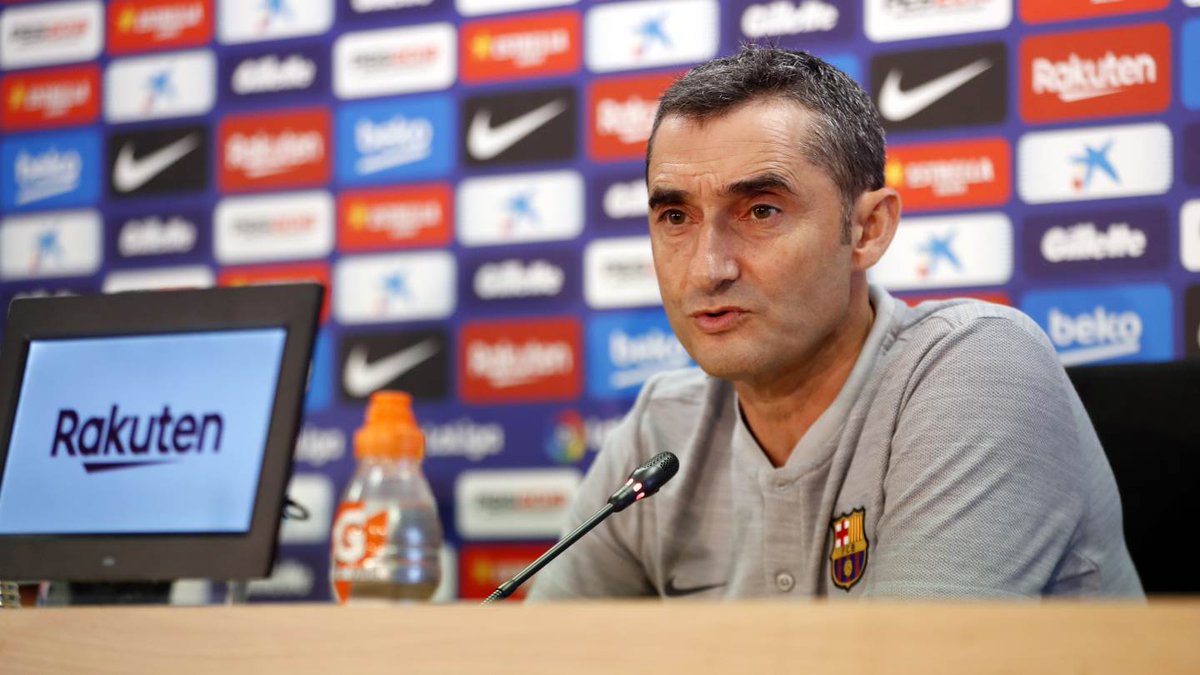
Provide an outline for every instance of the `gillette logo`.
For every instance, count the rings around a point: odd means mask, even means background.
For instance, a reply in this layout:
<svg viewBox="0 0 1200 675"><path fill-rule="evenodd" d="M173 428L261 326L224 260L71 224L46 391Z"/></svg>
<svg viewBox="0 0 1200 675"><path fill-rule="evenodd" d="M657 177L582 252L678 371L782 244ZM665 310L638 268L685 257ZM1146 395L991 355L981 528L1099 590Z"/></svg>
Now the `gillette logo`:
<svg viewBox="0 0 1200 675"><path fill-rule="evenodd" d="M314 61L299 54L292 54L281 60L277 55L271 54L260 58L247 60L238 65L233 74L232 81L232 90L238 95L305 89L311 86L316 76L317 67Z"/></svg>
<svg viewBox="0 0 1200 675"><path fill-rule="evenodd" d="M1143 323L1141 317L1133 311L1115 312L1097 305L1091 313L1070 315L1051 307L1049 314L1048 334L1059 351L1061 362L1067 366L1130 355L1140 352Z"/></svg>
<svg viewBox="0 0 1200 675"><path fill-rule="evenodd" d="M535 296L550 297L557 296L563 288L565 274L562 268L546 260L538 259L526 263L519 259L508 259L501 261L482 265L474 276L473 289L478 297L485 300L534 297Z"/></svg>
<svg viewBox="0 0 1200 675"><path fill-rule="evenodd" d="M50 457L107 457L104 461L88 460L82 463L88 473L176 462L178 455L220 452L224 425L223 416L214 412L172 416L169 406L164 405L160 414L135 415L121 414L118 405L113 404L108 416L92 416L82 420L79 411L72 409L59 409Z"/></svg>
<svg viewBox="0 0 1200 675"><path fill-rule="evenodd" d="M807 0L794 4L786 0L779 0L771 3L751 5L746 9L741 18L741 30L745 36L751 38L768 37L830 31L837 27L840 12L835 6L820 0Z"/></svg>
<svg viewBox="0 0 1200 675"><path fill-rule="evenodd" d="M195 245L198 234L196 225L189 220L176 216L165 220L155 215L141 219L130 220L122 227L118 239L118 250L121 256L128 257L185 253L192 250Z"/></svg>
<svg viewBox="0 0 1200 675"><path fill-rule="evenodd" d="M1097 261L1118 258L1139 258L1145 254L1147 246L1147 237L1144 232L1124 222L1113 223L1107 229L1100 231L1093 222L1083 222L1067 227L1053 227L1046 231L1041 240L1041 253L1046 260L1053 263L1068 261L1093 260Z"/></svg>
<svg viewBox="0 0 1200 675"><path fill-rule="evenodd" d="M605 216L615 220L629 218L645 218L648 214L648 193L645 180L637 179L626 182L615 182L606 189L603 196L603 208Z"/></svg>

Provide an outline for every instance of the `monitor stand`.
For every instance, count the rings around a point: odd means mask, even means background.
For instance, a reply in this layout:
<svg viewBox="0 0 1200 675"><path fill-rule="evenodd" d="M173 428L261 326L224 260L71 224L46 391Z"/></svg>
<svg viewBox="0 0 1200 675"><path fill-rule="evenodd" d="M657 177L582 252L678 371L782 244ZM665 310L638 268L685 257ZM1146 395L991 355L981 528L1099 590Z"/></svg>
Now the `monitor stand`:
<svg viewBox="0 0 1200 675"><path fill-rule="evenodd" d="M153 581L151 582L51 582L46 592L44 606L89 606L112 605L169 605L172 581Z"/></svg>

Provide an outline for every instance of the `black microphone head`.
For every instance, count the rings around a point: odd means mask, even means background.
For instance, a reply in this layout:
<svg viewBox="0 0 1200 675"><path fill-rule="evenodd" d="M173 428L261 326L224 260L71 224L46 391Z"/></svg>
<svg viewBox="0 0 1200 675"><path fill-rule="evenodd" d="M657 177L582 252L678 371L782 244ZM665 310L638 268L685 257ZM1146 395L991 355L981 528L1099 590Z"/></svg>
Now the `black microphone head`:
<svg viewBox="0 0 1200 675"><path fill-rule="evenodd" d="M620 511L639 500L654 494L679 471L679 460L673 453L664 451L659 453L633 471L626 483L613 494L608 501L615 507L614 511Z"/></svg>

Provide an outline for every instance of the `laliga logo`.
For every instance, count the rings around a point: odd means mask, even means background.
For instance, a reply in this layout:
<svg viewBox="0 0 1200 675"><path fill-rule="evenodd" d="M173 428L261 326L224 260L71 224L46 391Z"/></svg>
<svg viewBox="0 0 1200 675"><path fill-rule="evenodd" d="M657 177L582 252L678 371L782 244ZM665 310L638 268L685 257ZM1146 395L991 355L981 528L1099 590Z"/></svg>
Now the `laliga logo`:
<svg viewBox="0 0 1200 675"><path fill-rule="evenodd" d="M80 413L72 408L59 410L49 457L83 457L83 468L89 473L177 462L180 456L203 453L207 449L214 454L220 452L224 422L221 414L213 412L172 416L169 406L164 405L161 414L135 415L121 415L117 404L113 404L108 416L91 416L81 421ZM106 457L102 461L91 458Z"/></svg>

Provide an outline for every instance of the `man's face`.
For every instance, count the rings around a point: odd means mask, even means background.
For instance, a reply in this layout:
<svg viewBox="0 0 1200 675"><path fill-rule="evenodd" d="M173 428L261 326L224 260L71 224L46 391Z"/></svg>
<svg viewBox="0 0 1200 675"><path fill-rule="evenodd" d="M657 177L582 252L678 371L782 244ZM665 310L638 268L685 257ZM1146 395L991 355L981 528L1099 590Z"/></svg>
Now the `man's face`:
<svg viewBox="0 0 1200 675"><path fill-rule="evenodd" d="M851 246L843 242L841 196L829 175L801 155L801 145L811 125L811 113L796 103L777 98L748 103L721 117L701 122L673 116L664 118L657 131L648 165L650 239L665 311L678 338L697 363L709 374L733 381L766 382L803 366L844 323L849 309L852 271Z"/></svg>

